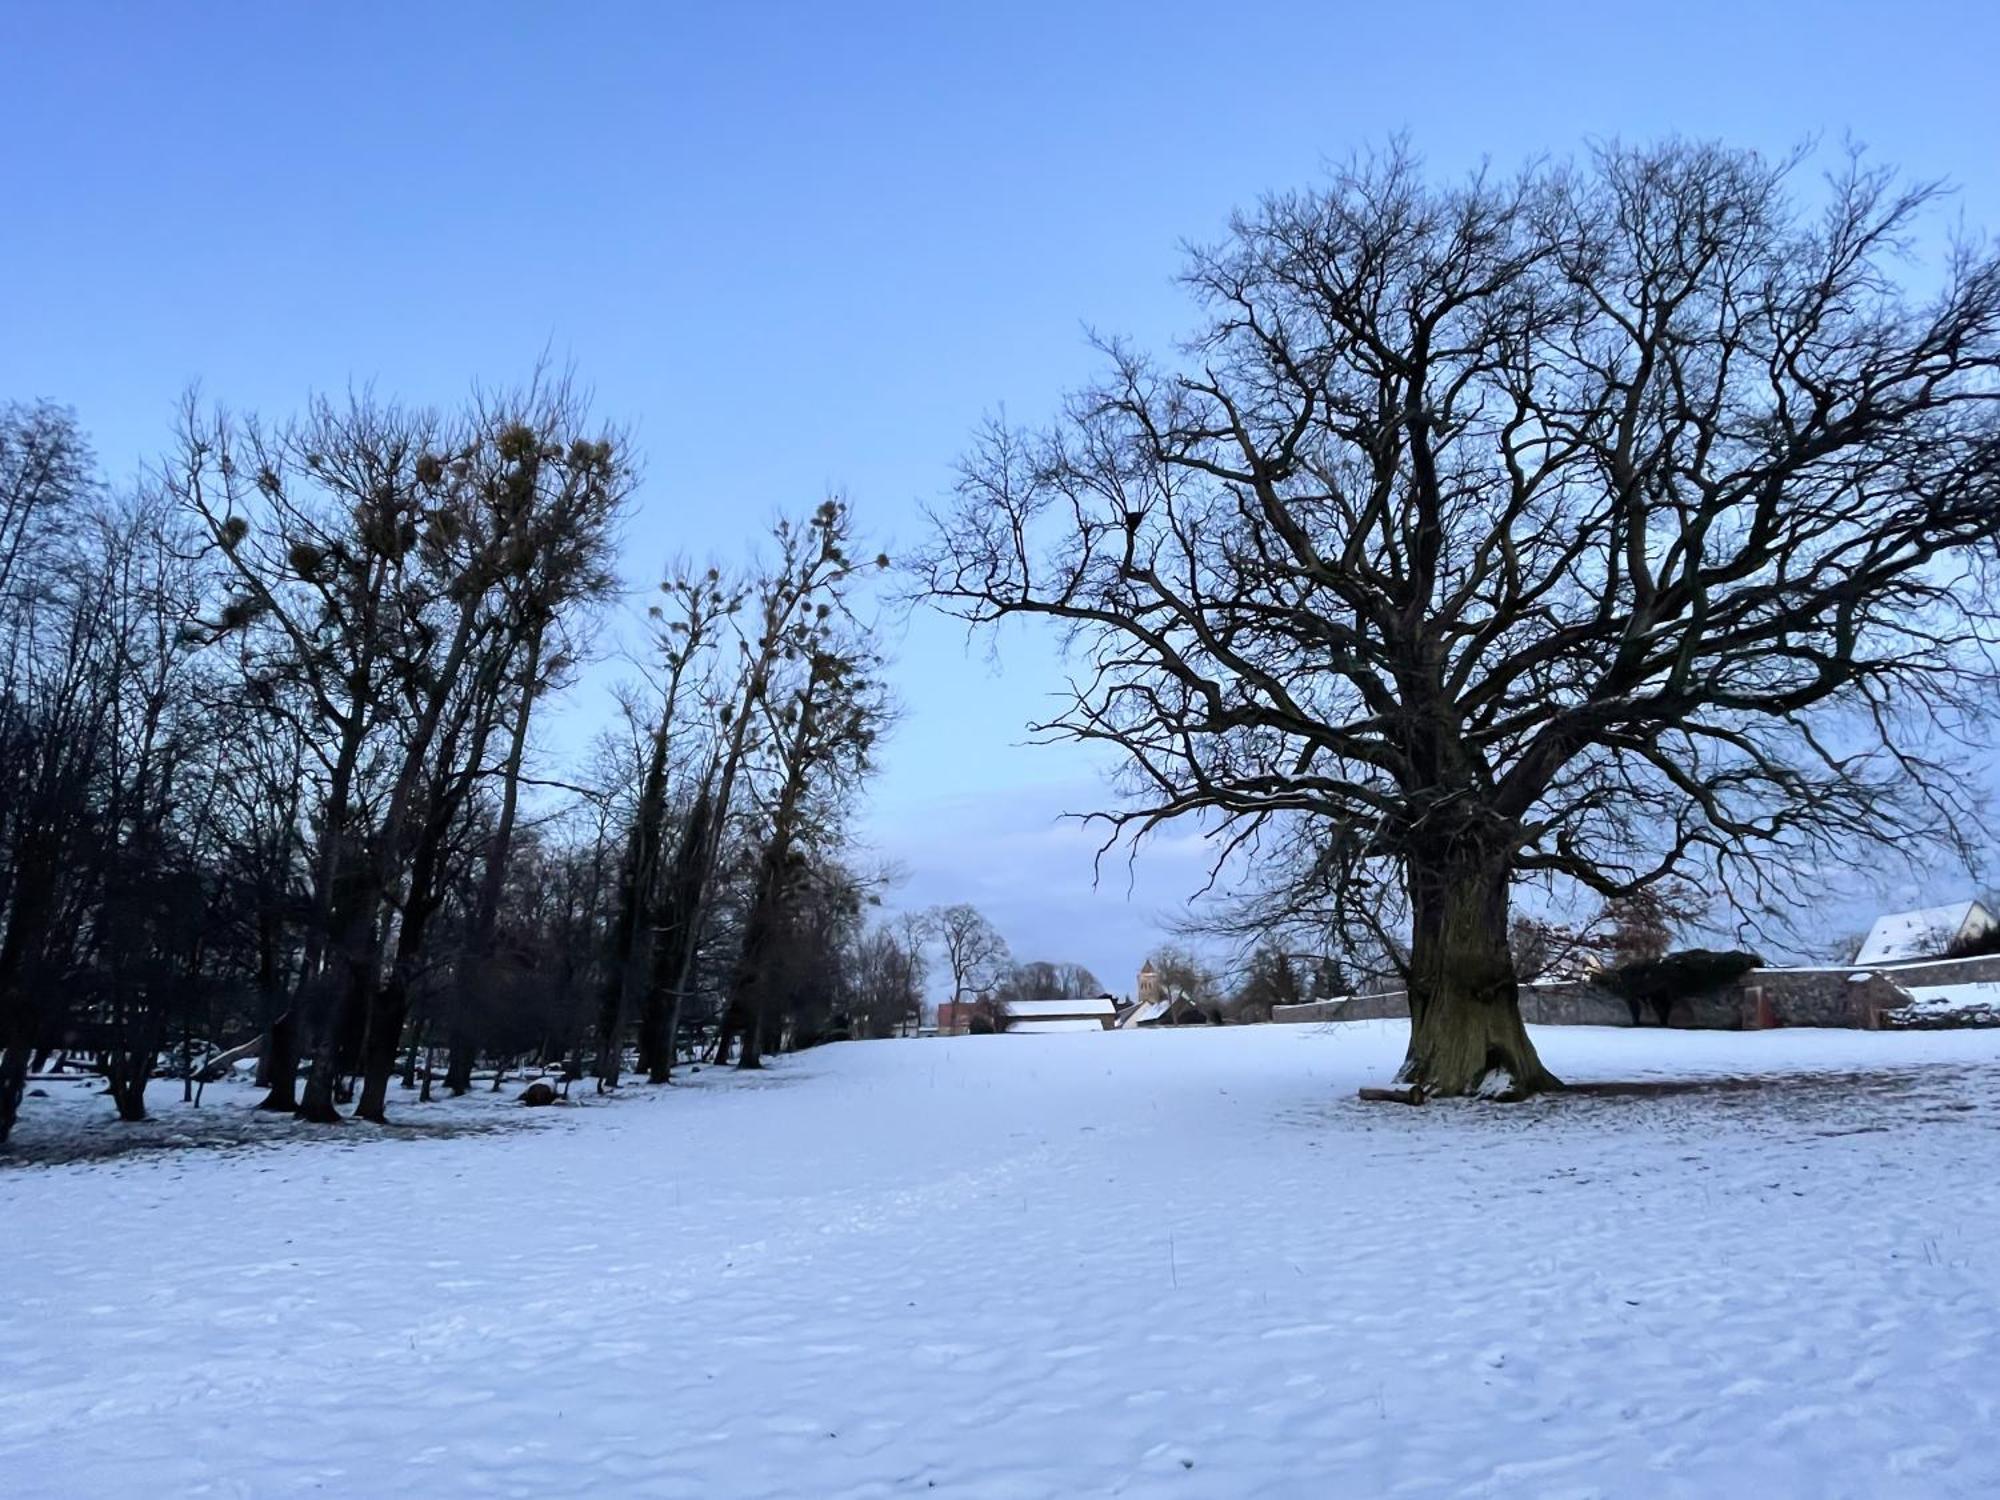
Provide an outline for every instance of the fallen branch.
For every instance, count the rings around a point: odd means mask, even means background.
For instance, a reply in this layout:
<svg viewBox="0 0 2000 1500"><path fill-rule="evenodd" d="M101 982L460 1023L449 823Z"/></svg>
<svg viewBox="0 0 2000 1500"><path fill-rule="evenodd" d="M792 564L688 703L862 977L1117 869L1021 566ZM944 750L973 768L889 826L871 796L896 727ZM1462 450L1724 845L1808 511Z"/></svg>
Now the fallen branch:
<svg viewBox="0 0 2000 1500"><path fill-rule="evenodd" d="M1398 1089L1394 1088L1363 1087L1358 1090L1358 1097L1365 1102L1390 1102L1411 1105L1423 1105L1425 1097L1416 1086Z"/></svg>
<svg viewBox="0 0 2000 1500"><path fill-rule="evenodd" d="M260 1032L249 1041L241 1045L210 1057L195 1073L195 1081L203 1083L214 1082L225 1076L236 1062L261 1054L266 1034Z"/></svg>

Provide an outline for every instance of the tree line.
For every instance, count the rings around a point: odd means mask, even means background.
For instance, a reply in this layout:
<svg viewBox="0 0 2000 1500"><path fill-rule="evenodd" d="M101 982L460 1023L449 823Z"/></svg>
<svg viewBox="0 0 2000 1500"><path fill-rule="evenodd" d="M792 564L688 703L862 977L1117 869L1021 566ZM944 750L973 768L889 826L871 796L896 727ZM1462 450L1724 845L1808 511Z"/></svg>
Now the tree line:
<svg viewBox="0 0 2000 1500"><path fill-rule="evenodd" d="M1044 734L1110 746L1127 795L1099 814L1112 840L1192 819L1210 831L1241 931L1297 936L1279 951L1380 955L1408 993L1413 1027L1401 1077L1416 1093L1516 1098L1556 1086L1520 1020L1519 983L1552 942L1513 923L1519 891L1657 905L1690 888L1752 929L1812 901L1818 871L1866 846L1927 864L1977 852L1985 824L1961 751L1987 742L2000 665L2000 253L1962 236L1912 290L1909 255L1942 191L1849 156L1811 188L1793 159L1676 140L1439 183L1405 146L1336 168L1323 186L1265 198L1187 262L1195 330L1163 358L1106 340L1106 372L1038 428L988 425L911 568L911 593L972 624L1048 620L1077 660ZM890 713L857 584L874 567L839 501L781 524L749 572L676 572L654 606L650 679L565 793L531 771L537 710L574 671L613 594L612 541L636 479L630 446L559 379L436 413L358 396L275 426L186 406L175 445L145 481L108 492L67 415L49 406L7 407L0 442L0 1128L10 1126L31 1061L84 1026L122 1110L138 1110L157 1046L255 1024L272 1107L380 1118L391 1073L440 1052L453 1090L481 1055L558 1054L616 1087L629 1043L647 1078L668 1078L690 1035L740 1062L908 1011L929 944L943 952L956 1001L997 958L981 933L867 922L880 875L855 868L845 818ZM1262 991L1298 988L1271 958Z"/></svg>
<svg viewBox="0 0 2000 1500"><path fill-rule="evenodd" d="M0 1141L14 1124L31 1070L67 1053L91 1060L123 1118L143 1118L147 1080L170 1051L187 1086L254 1055L263 1107L320 1122L385 1118L393 1083L462 1094L480 1063L554 1062L608 1090L633 1066L654 1082L696 1055L755 1068L769 1050L913 1027L922 1005L922 941L868 916L882 881L854 860L847 819L891 712L858 590L888 559L861 549L843 501L777 522L753 566L672 570L647 609L641 678L579 766L546 770L535 737L619 603L614 555L638 476L633 448L565 379L543 375L442 412L360 394L275 423L186 401L169 451L139 480L107 485L72 414L46 402L0 406Z"/></svg>

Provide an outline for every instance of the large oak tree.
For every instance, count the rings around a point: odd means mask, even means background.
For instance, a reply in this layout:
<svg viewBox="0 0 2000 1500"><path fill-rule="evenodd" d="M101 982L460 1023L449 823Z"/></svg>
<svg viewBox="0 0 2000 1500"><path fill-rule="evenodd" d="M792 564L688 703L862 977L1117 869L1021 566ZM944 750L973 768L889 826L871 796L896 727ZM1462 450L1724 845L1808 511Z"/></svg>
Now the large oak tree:
<svg viewBox="0 0 2000 1500"><path fill-rule="evenodd" d="M1986 249L1960 245L1906 290L1912 236L1936 193L1850 159L1821 186L1787 163L1710 145L1602 149L1587 163L1437 186L1403 150L1338 171L1323 188L1268 199L1186 269L1203 321L1171 359L1107 343L1110 373L1040 432L991 426L973 452L923 568L931 600L975 623L1038 615L1064 626L1079 669L1048 731L1118 748L1132 796L1103 817L1134 836L1185 815L1294 856L1283 868L1338 920L1395 893L1413 1021L1404 1078L1423 1093L1519 1096L1553 1084L1521 1023L1507 940L1510 892L1523 879L1562 879L1609 897L1689 874L1740 901L1764 899L1786 871L1860 839L1913 838L1949 824L1959 802L1923 731L1962 724L1990 679L1993 545L2000 523L2000 266Z"/></svg>

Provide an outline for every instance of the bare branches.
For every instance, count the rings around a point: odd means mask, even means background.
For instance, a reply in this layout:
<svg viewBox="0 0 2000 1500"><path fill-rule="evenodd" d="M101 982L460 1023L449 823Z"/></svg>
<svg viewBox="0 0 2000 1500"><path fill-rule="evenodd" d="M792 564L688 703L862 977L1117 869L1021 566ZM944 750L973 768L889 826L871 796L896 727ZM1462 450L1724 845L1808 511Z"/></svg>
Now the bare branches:
<svg viewBox="0 0 2000 1500"><path fill-rule="evenodd" d="M1995 666L1994 545L2000 526L2000 261L1959 246L1933 299L1913 302L1896 273L1936 192L1849 158L1829 180L1816 218L1799 212L1789 161L1678 141L1652 150L1605 147L1587 164L1432 188L1406 151L1343 168L1325 189L1270 199L1191 259L1186 281L1208 316L1172 367L1109 343L1110 375L1040 434L991 425L979 436L921 571L931 601L977 625L1023 615L1057 622L1079 662L1070 703L1042 731L1120 748L1130 801L1104 817L1126 833L1192 814L1246 828L1301 818L1315 843L1356 872L1475 842L1527 874L1573 879L1603 893L1642 888L1686 867L1767 904L1786 874L1848 841L1944 835L1965 805L1945 758L1923 750L1979 713ZM1285 877L1328 888L1301 865Z"/></svg>

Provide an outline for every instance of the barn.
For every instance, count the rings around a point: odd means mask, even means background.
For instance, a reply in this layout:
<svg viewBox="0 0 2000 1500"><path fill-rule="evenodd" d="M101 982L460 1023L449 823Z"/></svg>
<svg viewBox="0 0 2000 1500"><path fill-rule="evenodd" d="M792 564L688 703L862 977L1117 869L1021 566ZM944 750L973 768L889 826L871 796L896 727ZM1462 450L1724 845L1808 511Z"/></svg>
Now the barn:
<svg viewBox="0 0 2000 1500"><path fill-rule="evenodd" d="M1006 1004L1008 1034L1026 1034L1102 1030L1110 1030L1116 1020L1116 1006L1112 998L1107 995L1091 998L1024 1001L1011 1001Z"/></svg>

